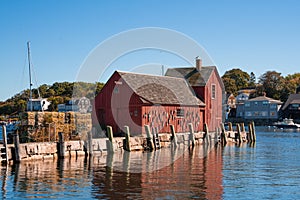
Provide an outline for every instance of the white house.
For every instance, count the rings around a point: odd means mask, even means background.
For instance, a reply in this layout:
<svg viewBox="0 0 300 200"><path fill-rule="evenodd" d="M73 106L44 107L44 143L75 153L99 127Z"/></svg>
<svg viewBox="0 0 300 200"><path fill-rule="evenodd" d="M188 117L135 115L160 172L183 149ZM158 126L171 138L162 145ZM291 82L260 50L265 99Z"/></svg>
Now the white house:
<svg viewBox="0 0 300 200"><path fill-rule="evenodd" d="M51 103L52 102L50 102L45 98L41 98L39 99L29 99L27 102L27 111L41 111L48 110L48 108Z"/></svg>
<svg viewBox="0 0 300 200"><path fill-rule="evenodd" d="M59 104L58 107L58 112L66 112L71 111L84 113L91 112L91 103L89 99L85 97L81 97L83 98L69 100L66 104Z"/></svg>

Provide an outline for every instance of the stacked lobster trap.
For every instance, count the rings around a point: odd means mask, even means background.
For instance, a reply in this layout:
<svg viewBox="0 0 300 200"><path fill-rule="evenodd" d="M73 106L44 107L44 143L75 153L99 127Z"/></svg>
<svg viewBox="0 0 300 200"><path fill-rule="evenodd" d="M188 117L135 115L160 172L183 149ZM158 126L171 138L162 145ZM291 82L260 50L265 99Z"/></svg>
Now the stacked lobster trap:
<svg viewBox="0 0 300 200"><path fill-rule="evenodd" d="M25 112L20 115L21 122L19 128L18 128L20 140L22 142L52 142L58 140L58 133L60 132L64 133L64 140L72 140L85 139L87 134L92 128L92 121L90 113L68 112Z"/></svg>

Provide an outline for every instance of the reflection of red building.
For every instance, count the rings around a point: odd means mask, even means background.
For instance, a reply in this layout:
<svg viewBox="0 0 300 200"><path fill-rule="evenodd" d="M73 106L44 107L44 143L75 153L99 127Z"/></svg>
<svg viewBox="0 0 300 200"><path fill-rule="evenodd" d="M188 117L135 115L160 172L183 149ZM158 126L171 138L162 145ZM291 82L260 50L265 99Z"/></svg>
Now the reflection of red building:
<svg viewBox="0 0 300 200"><path fill-rule="evenodd" d="M203 130L204 116L204 103L193 94L185 80L180 78L129 73L116 71L110 78L101 91L95 99L95 114L98 119L93 121L99 122L104 129L108 125L112 126L114 133L122 132L122 128L126 125L130 127L131 134L137 134L144 133L143 126L147 124L154 128L158 128L159 132L170 132L169 125L173 123L176 132L188 132L188 123L193 123L195 132Z"/></svg>
<svg viewBox="0 0 300 200"><path fill-rule="evenodd" d="M139 173L132 173L124 171L119 171L114 168L116 167L96 167L94 164L93 175L93 184L96 190L103 198L120 199L189 199L193 198L200 199L222 199L223 192L222 179L222 148L214 148L203 158L204 147L200 146L196 146L191 152L187 150L174 162L165 167L155 171ZM126 166L136 167L129 161ZM171 156L174 151L169 151ZM119 162L115 162L116 166ZM147 167L145 162L145 168ZM125 169L121 167L120 169Z"/></svg>
<svg viewBox="0 0 300 200"><path fill-rule="evenodd" d="M142 182L141 187L146 189L142 191L142 196L146 198L152 195L155 195L155 197L164 199L169 196L173 199L184 199L188 197L191 198L193 197L203 199L222 199L223 190L222 183L222 161L221 148L214 148L208 153L207 157L203 158L203 147L199 146L189 152L187 151L172 164L160 170L149 173L142 174Z"/></svg>

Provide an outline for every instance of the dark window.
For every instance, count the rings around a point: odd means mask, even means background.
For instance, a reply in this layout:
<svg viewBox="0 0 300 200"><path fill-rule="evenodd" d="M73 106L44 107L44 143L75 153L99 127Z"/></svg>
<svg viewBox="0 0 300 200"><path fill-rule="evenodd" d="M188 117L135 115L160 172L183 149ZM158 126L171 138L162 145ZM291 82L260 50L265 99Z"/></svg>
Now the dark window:
<svg viewBox="0 0 300 200"><path fill-rule="evenodd" d="M177 109L177 117L184 117L184 109Z"/></svg>
<svg viewBox="0 0 300 200"><path fill-rule="evenodd" d="M115 93L119 93L119 89L116 85L116 87L114 87L113 92Z"/></svg>
<svg viewBox="0 0 300 200"><path fill-rule="evenodd" d="M216 86L214 83L211 88L211 98L214 99L216 98Z"/></svg>
<svg viewBox="0 0 300 200"><path fill-rule="evenodd" d="M138 115L138 110L134 110L134 116L137 117Z"/></svg>

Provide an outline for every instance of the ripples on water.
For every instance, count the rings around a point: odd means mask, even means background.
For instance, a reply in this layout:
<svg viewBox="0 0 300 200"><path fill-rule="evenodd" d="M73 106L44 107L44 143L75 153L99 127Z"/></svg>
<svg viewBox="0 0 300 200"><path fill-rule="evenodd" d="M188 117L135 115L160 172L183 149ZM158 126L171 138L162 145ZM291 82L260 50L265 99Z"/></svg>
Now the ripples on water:
<svg viewBox="0 0 300 200"><path fill-rule="evenodd" d="M223 173L224 199L300 199L300 193L299 187L300 181L300 145L300 132L281 132L269 130L262 130L257 133L257 142L254 147L249 147L249 145L244 145L239 148L236 147L226 146L223 151Z"/></svg>
<svg viewBox="0 0 300 200"><path fill-rule="evenodd" d="M101 199L299 199L300 169L300 133L272 132L262 130L257 132L257 142L254 146L246 144L239 147L235 145L228 145L223 148L219 146L211 150L207 157L203 158L203 152L208 150L199 145L192 152L186 149L175 156L167 149L151 154L137 152L128 154L124 153L118 153L112 158L105 155L88 160L83 158L54 161L25 163L1 168L1 179L2 189L0 194L3 198L12 199L35 198L78 198ZM157 170L141 172L140 168L144 169L151 161L153 166L157 160L164 165ZM169 164L171 156L174 161Z"/></svg>

